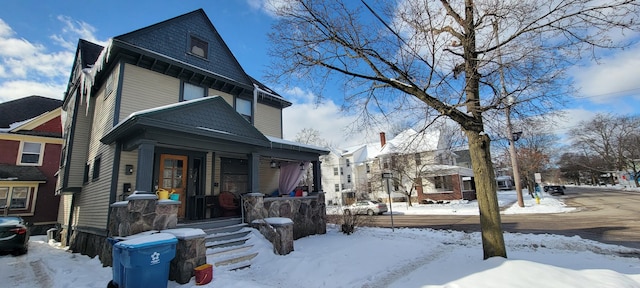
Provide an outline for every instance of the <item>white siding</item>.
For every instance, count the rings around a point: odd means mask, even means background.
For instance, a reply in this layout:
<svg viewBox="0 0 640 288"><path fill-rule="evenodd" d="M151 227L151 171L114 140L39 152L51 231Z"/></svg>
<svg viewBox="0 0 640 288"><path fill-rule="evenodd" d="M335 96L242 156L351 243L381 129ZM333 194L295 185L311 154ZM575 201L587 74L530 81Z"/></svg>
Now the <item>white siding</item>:
<svg viewBox="0 0 640 288"><path fill-rule="evenodd" d="M180 81L179 79L168 76L129 64L125 64L124 74L122 86L122 90L119 119L122 121L133 112L179 102L180 86Z"/></svg>
<svg viewBox="0 0 640 288"><path fill-rule="evenodd" d="M270 136L275 137L282 138L282 110L277 108L262 104L258 103L256 108L255 123L255 127L264 134Z"/></svg>
<svg viewBox="0 0 640 288"><path fill-rule="evenodd" d="M81 100L78 107L73 107L69 112L70 117L74 114L73 110L77 109L77 116L75 126L72 151L66 150L69 158L68 167L69 172L68 179L68 187L81 187L83 184L84 169L87 158L87 151L89 143L90 130L90 126L92 115L87 113L86 103ZM75 101L75 98L70 100Z"/></svg>
<svg viewBox="0 0 640 288"><path fill-rule="evenodd" d="M112 164L114 160L115 145L108 146L101 143L100 140L113 126L113 116L116 97L112 94L105 99L104 86L95 95L93 120L91 128L87 161L91 168L89 174L89 182L83 187L83 191L77 195L76 205L75 205L77 216L77 225L84 227L91 227L101 229L106 228L109 205L112 174ZM99 175L97 179L93 179L93 173L96 168L94 164L97 157L101 158L99 170Z"/></svg>
<svg viewBox="0 0 640 288"><path fill-rule="evenodd" d="M234 107L234 96L230 94L210 88L208 91L207 95L212 96L221 96L230 106Z"/></svg>

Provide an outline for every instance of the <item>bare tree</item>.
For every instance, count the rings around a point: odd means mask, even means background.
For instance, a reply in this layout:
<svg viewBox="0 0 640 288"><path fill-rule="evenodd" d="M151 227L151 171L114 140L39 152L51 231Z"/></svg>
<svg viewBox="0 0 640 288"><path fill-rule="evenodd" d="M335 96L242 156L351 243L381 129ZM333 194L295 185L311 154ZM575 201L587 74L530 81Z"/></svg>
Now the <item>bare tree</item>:
<svg viewBox="0 0 640 288"><path fill-rule="evenodd" d="M626 41L612 41L609 33L635 27L639 8L636 0L592 1L585 0L497 1L431 1L413 0L397 1L281 0L275 14L279 17L270 36L273 43L271 54L278 58L272 70L275 82L284 76L293 81L302 81L321 90L327 83L341 80L347 93L345 105L359 107L358 111L374 111L392 119L430 119L429 115L444 116L459 124L467 136L476 183L482 231L484 258L506 255L496 191L495 177L490 153L491 139L485 128L486 116L505 108L505 97L516 97L514 102L522 112L543 113L563 103L561 95L572 92L564 77L568 65L582 57L585 50L613 47ZM362 112L362 118L375 113Z"/></svg>
<svg viewBox="0 0 640 288"><path fill-rule="evenodd" d="M640 117L633 116L606 114L597 114L592 120L580 122L579 129L571 131L572 140L574 145L583 149L589 154L598 156L605 165L597 168L602 173L614 171L626 171L630 166L634 175L638 174L638 170L636 161L640 158L640 152L637 146L637 142L640 138ZM637 177L634 177L637 186ZM610 180L613 185L613 179Z"/></svg>

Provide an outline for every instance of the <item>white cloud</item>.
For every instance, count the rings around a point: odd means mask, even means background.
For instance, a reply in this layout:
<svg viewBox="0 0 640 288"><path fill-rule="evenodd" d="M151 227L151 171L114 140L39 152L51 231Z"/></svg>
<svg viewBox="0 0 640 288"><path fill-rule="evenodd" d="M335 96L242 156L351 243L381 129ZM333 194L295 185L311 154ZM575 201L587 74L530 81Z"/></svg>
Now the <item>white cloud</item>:
<svg viewBox="0 0 640 288"><path fill-rule="evenodd" d="M577 87L581 88L581 95L588 97L592 101L596 103L607 103L619 98L640 92L640 44L629 49L622 51L604 59L598 63L593 63L589 66L585 67L578 67L572 71Z"/></svg>
<svg viewBox="0 0 640 288"><path fill-rule="evenodd" d="M34 81L22 80L17 80L13 81L8 81L0 82L0 103L25 97L27 96L36 95L62 100L63 96L63 91L67 88L65 84L50 82L46 83Z"/></svg>
<svg viewBox="0 0 640 288"><path fill-rule="evenodd" d="M258 10L272 17L277 17L276 11L279 9L291 9L289 7L294 4L289 0L246 0L248 5L254 10Z"/></svg>
<svg viewBox="0 0 640 288"><path fill-rule="evenodd" d="M321 103L315 104L315 94L298 87L284 90L283 95L293 103L293 105L283 110L283 130L284 138L288 140L293 140L298 132L305 128L312 128L319 131L321 138L327 141L330 145L342 148L371 141L376 137L375 133L367 133L366 131L350 132L356 118L353 116L345 115L335 103L331 100L327 100Z"/></svg>
<svg viewBox="0 0 640 288"><path fill-rule="evenodd" d="M37 43L30 39L26 39L17 34L7 23L0 19L0 102L16 99L31 95L39 95L54 98L61 99L66 87L66 82L70 73L78 38L85 39L92 42L105 45L106 41L98 41L95 36L96 29L86 22L78 21L66 16L58 16L57 18L63 25L59 34L49 36L54 41L44 44Z"/></svg>

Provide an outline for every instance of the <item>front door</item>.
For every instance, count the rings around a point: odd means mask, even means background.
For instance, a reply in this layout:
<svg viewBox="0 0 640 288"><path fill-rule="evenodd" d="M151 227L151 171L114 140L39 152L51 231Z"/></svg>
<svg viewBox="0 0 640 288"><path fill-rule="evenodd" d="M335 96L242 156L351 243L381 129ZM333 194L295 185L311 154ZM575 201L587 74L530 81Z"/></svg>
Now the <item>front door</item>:
<svg viewBox="0 0 640 288"><path fill-rule="evenodd" d="M186 189L187 163L187 156L181 155L161 154L160 159L160 166L159 171L160 171L158 188L167 190L179 194L180 203L177 218L185 218Z"/></svg>

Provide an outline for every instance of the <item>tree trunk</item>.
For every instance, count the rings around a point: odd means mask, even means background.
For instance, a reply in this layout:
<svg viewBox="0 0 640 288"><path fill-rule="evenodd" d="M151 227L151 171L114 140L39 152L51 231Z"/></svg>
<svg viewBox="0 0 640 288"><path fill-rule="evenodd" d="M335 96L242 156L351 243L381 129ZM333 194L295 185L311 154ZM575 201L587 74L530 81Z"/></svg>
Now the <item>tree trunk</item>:
<svg viewBox="0 0 640 288"><path fill-rule="evenodd" d="M464 131L467 135L468 139L473 170L480 216L481 231L484 255L484 259L497 256L506 258L507 256L501 224L500 214L497 196L497 186L490 153L490 139L486 134L482 135L475 131Z"/></svg>

